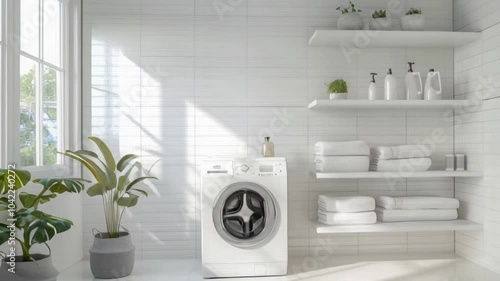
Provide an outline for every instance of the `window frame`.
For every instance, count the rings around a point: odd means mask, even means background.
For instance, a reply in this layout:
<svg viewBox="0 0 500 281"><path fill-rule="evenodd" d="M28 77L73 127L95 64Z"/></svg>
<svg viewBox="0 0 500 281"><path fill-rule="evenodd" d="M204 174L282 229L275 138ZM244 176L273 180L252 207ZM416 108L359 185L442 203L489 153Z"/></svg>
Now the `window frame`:
<svg viewBox="0 0 500 281"><path fill-rule="evenodd" d="M20 55L38 62L40 59L20 50L20 0L0 0L4 6L2 10L3 15L2 36L6 37L6 41L2 40L3 45L2 52L1 90L0 101L1 110L0 119L0 126L2 134L0 136L0 167L5 167L9 164L19 164L20 154L20 136L19 132L20 120ZM45 62L39 67L48 66L55 69L62 69L61 77L62 81L62 92L58 101L58 122L60 134L58 138L58 148L76 150L81 148L81 118L81 6L81 0L60 0L62 4L61 13L62 43L61 50L62 54L60 67L56 67ZM64 157L60 157L60 164L28 167L19 167L32 172L34 177L46 177L76 175L79 170L71 166L73 162ZM12 77L7 77L8 73L12 73Z"/></svg>

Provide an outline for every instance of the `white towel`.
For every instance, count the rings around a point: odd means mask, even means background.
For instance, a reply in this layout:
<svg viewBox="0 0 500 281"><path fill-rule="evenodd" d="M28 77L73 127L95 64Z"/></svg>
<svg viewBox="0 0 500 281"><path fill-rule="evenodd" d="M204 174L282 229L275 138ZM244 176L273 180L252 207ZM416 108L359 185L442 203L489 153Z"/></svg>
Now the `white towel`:
<svg viewBox="0 0 500 281"><path fill-rule="evenodd" d="M370 149L368 145L365 141L351 141L349 142L319 142L315 144L315 155L334 156L370 156Z"/></svg>
<svg viewBox="0 0 500 281"><path fill-rule="evenodd" d="M372 211L375 209L375 200L373 197L363 196L353 196L335 197L331 197L323 195L320 195L318 201L319 210L328 212L349 213Z"/></svg>
<svg viewBox="0 0 500 281"><path fill-rule="evenodd" d="M429 158L414 158L410 159L390 160L371 160L370 167L370 171L391 172L406 172L404 173L413 172L421 172L429 170L432 165L432 160Z"/></svg>
<svg viewBox="0 0 500 281"><path fill-rule="evenodd" d="M316 171L326 173L341 173L364 172L368 172L370 164L370 158L367 156L315 156L316 167Z"/></svg>
<svg viewBox="0 0 500 281"><path fill-rule="evenodd" d="M431 157L432 152L429 146L423 145L403 145L401 146L388 147L380 146L371 148L371 153L372 157L377 159L384 160L397 159L420 158L427 158Z"/></svg>
<svg viewBox="0 0 500 281"><path fill-rule="evenodd" d="M380 196L376 201L376 205L385 209L389 210L398 209L407 210L430 209L459 209L459 200L454 198L432 197L396 197Z"/></svg>
<svg viewBox="0 0 500 281"><path fill-rule="evenodd" d="M441 209L419 210L388 210L380 208L376 208L375 212L376 212L379 221L388 222L394 222L417 221L433 221L450 220L454 220L458 218L458 213L456 209Z"/></svg>
<svg viewBox="0 0 500 281"><path fill-rule="evenodd" d="M347 213L335 213L318 211L318 222L329 225L346 225L369 224L375 224L377 220L377 216L376 216L375 212Z"/></svg>

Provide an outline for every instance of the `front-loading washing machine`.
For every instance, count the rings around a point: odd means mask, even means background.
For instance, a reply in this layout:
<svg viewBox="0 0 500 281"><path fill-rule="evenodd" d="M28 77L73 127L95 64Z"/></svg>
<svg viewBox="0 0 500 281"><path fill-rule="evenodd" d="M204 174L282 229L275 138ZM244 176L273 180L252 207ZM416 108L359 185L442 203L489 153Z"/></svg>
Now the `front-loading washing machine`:
<svg viewBox="0 0 500 281"><path fill-rule="evenodd" d="M204 278L286 275L288 258L287 225L287 175L286 160L282 158L254 158L252 159L220 160L212 160L204 161L202 167L201 229L202 249L202 270Z"/></svg>

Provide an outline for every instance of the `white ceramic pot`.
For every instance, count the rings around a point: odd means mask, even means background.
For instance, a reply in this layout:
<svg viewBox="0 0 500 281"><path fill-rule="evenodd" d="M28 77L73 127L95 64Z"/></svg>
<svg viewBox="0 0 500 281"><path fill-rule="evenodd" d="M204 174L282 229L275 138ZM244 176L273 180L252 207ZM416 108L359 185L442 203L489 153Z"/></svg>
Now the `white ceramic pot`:
<svg viewBox="0 0 500 281"><path fill-rule="evenodd" d="M369 23L369 26L370 30L392 30L392 23L390 19L388 18L377 18L375 19L371 19Z"/></svg>
<svg viewBox="0 0 500 281"><path fill-rule="evenodd" d="M348 93L331 93L329 94L330 100L345 100L347 99Z"/></svg>
<svg viewBox="0 0 500 281"><path fill-rule="evenodd" d="M90 259L91 271L96 278L103 279L112 279L125 277L131 274L133 270L135 261L135 248L132 243L130 234L126 232L120 232L118 238L109 238L108 233L96 234L94 237L94 242L90 250Z"/></svg>
<svg viewBox="0 0 500 281"><path fill-rule="evenodd" d="M12 267L8 263L8 258L2 259L0 269L0 280L17 281L56 281L59 273L54 266L50 255L34 254L33 253L32 257L35 261L27 261L29 262L22 261L22 256L16 257L15 270L15 275L7 270Z"/></svg>
<svg viewBox="0 0 500 281"><path fill-rule="evenodd" d="M343 14L339 16L338 23L338 29L341 30L362 30L364 25L364 23L363 18L358 14L360 13L346 13L348 14Z"/></svg>
<svg viewBox="0 0 500 281"><path fill-rule="evenodd" d="M406 15L401 18L401 24L402 30L407 31L423 31L425 26L425 16L423 15L416 14L412 15Z"/></svg>

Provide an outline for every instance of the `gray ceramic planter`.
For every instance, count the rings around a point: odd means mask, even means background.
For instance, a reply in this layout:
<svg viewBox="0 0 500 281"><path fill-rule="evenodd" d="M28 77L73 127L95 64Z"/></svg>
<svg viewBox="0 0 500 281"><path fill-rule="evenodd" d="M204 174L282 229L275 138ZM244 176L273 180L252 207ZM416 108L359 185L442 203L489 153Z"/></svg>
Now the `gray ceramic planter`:
<svg viewBox="0 0 500 281"><path fill-rule="evenodd" d="M59 273L54 266L50 255L34 254L32 256L35 261L24 262L20 256L15 259L20 261L17 261L15 265L15 275L7 270L11 267L7 263L7 259L2 259L0 270L0 280L17 281L56 281Z"/></svg>
<svg viewBox="0 0 500 281"><path fill-rule="evenodd" d="M101 279L112 279L124 277L130 275L133 271L135 260L135 248L132 243L130 234L127 232L120 232L120 237L111 239L107 233L101 233L94 235L94 242L90 250L90 263L92 272L95 277Z"/></svg>

